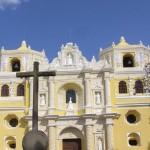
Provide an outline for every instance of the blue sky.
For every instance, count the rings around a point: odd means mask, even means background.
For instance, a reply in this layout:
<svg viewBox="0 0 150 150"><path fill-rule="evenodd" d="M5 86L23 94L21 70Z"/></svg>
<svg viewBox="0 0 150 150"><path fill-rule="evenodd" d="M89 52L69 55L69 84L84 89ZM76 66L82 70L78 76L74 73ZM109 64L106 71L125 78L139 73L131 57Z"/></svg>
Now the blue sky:
<svg viewBox="0 0 150 150"><path fill-rule="evenodd" d="M150 45L150 0L0 0L0 47L4 46L6 50L7 49L15 49L19 47L22 40L26 41L28 45L31 45L31 48L40 51L44 49L51 63L53 58L57 56L57 52L60 51L61 44L65 44L68 42L72 42L77 44L85 57L90 61L93 55L98 59L99 48L102 47L103 49L112 45L113 40L116 44L120 41L120 37L123 35L128 43L133 44L138 44L141 39L144 45Z"/></svg>

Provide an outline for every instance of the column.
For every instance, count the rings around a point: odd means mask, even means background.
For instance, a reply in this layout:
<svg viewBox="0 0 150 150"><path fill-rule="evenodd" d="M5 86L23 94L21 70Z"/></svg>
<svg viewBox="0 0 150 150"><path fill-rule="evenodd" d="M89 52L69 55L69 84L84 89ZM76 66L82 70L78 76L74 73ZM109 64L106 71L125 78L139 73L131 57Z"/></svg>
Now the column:
<svg viewBox="0 0 150 150"><path fill-rule="evenodd" d="M92 150L93 149L92 145L93 147L93 138L92 129L93 131L92 125L85 125L85 132L86 142L85 140L86 146L86 150Z"/></svg>
<svg viewBox="0 0 150 150"><path fill-rule="evenodd" d="M85 79L85 95L86 103L86 107L91 107L90 96L90 88L91 90L90 84L90 80L89 79Z"/></svg>
<svg viewBox="0 0 150 150"><path fill-rule="evenodd" d="M30 90L29 88L30 92L30 108L33 108L33 80L29 80L30 86Z"/></svg>
<svg viewBox="0 0 150 150"><path fill-rule="evenodd" d="M24 95L26 106L26 108L27 110L30 106L30 96L29 98L30 94L29 91L30 93L29 84L29 80L26 80L25 85L25 97Z"/></svg>
<svg viewBox="0 0 150 150"><path fill-rule="evenodd" d="M49 81L49 106L50 108L54 108L54 81L50 80Z"/></svg>
<svg viewBox="0 0 150 150"><path fill-rule="evenodd" d="M106 127L106 150L114 150L114 146L113 133L113 119L111 118L106 118L106 125L105 123Z"/></svg>
<svg viewBox="0 0 150 150"><path fill-rule="evenodd" d="M55 125L50 125L49 128L49 150L56 150L56 147L55 149L56 145L55 133L56 135L55 130Z"/></svg>
<svg viewBox="0 0 150 150"><path fill-rule="evenodd" d="M106 72L105 75L105 79L104 77L105 83L105 94L106 106L110 106L111 104L110 91L110 81L109 72Z"/></svg>

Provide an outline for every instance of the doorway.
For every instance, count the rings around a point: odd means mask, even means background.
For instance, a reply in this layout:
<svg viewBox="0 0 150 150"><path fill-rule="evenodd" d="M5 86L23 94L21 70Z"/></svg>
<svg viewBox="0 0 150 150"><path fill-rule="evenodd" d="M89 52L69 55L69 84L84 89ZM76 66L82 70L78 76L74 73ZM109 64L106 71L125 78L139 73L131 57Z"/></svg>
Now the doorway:
<svg viewBox="0 0 150 150"><path fill-rule="evenodd" d="M63 150L82 150L81 145L81 139L63 139Z"/></svg>

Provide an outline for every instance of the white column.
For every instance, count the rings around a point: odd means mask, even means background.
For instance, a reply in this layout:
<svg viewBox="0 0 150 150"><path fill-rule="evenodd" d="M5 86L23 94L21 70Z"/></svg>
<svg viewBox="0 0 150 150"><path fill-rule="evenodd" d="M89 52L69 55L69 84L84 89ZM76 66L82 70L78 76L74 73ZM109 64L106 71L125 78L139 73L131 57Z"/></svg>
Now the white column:
<svg viewBox="0 0 150 150"><path fill-rule="evenodd" d="M54 108L54 81L50 80L49 81L49 106L50 108Z"/></svg>
<svg viewBox="0 0 150 150"><path fill-rule="evenodd" d="M33 106L33 80L30 79L29 81L30 85L30 108L34 107Z"/></svg>
<svg viewBox="0 0 150 150"><path fill-rule="evenodd" d="M49 128L49 150L56 150L56 147L55 149L56 145L55 133L56 135L55 130L55 125L50 125Z"/></svg>
<svg viewBox="0 0 150 150"><path fill-rule="evenodd" d="M105 83L105 94L106 106L112 105L111 104L110 91L110 79L109 74L107 71L108 74L105 74L105 79L104 77Z"/></svg>
<svg viewBox="0 0 150 150"><path fill-rule="evenodd" d="M91 107L90 96L90 88L91 90L90 84L90 80L89 79L85 79L85 95L86 103L86 107Z"/></svg>
<svg viewBox="0 0 150 150"><path fill-rule="evenodd" d="M85 125L85 130L86 144L86 150L92 150L93 149L92 144L93 146L93 139L92 132L93 128L92 130L92 125Z"/></svg>
<svg viewBox="0 0 150 150"><path fill-rule="evenodd" d="M114 146L113 133L113 119L111 118L106 118L106 150L114 150Z"/></svg>

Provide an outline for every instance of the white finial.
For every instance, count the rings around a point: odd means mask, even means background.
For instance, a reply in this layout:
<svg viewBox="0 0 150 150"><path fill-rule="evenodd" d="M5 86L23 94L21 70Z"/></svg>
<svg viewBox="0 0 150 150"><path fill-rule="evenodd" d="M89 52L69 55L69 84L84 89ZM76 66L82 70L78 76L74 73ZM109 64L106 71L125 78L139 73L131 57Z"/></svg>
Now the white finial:
<svg viewBox="0 0 150 150"><path fill-rule="evenodd" d="M122 41L125 42L125 40L123 36L121 36L120 41L121 43Z"/></svg>
<svg viewBox="0 0 150 150"><path fill-rule="evenodd" d="M116 43L112 42L112 46L115 46L115 44Z"/></svg>
<svg viewBox="0 0 150 150"><path fill-rule="evenodd" d="M31 50L31 46L29 44L28 49Z"/></svg>
<svg viewBox="0 0 150 150"><path fill-rule="evenodd" d="M91 62L96 62L95 56L93 56Z"/></svg>
<svg viewBox="0 0 150 150"><path fill-rule="evenodd" d="M2 51L6 50L4 48L4 46L2 46L1 51Z"/></svg>
<svg viewBox="0 0 150 150"><path fill-rule="evenodd" d="M100 47L100 51L102 51L102 47Z"/></svg>
<svg viewBox="0 0 150 150"><path fill-rule="evenodd" d="M64 44L62 44L61 49L65 48L64 47Z"/></svg>
<svg viewBox="0 0 150 150"><path fill-rule="evenodd" d="M45 54L45 50L43 48L42 53Z"/></svg>
<svg viewBox="0 0 150 150"><path fill-rule="evenodd" d="M143 45L142 41L140 41L140 45Z"/></svg>
<svg viewBox="0 0 150 150"><path fill-rule="evenodd" d="M76 43L74 46L77 50L78 48L77 44Z"/></svg>
<svg viewBox="0 0 150 150"><path fill-rule="evenodd" d="M22 45L22 47L26 47L26 41L23 40L22 43L21 47Z"/></svg>

